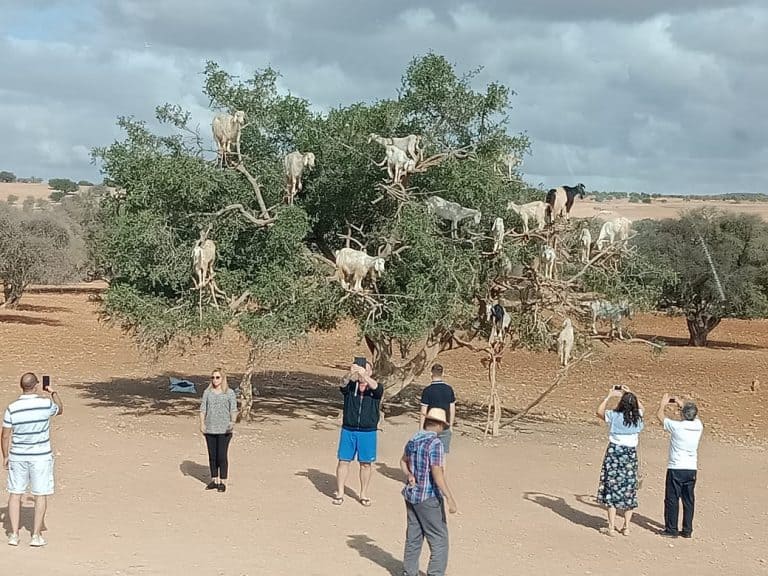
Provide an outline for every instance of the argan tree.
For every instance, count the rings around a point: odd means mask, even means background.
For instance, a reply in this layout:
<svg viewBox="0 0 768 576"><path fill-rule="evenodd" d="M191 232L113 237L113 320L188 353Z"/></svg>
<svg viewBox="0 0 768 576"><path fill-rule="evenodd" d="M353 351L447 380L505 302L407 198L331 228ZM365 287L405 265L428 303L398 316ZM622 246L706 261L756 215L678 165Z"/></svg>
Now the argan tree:
<svg viewBox="0 0 768 576"><path fill-rule="evenodd" d="M755 215L717 211L709 207L685 213L680 219L643 222L639 227L640 232L635 240L640 252L648 258L653 258L667 270L657 305L659 309L685 317L690 336L689 346L705 346L710 332L716 328L723 318L752 318L768 316L768 225Z"/></svg>
<svg viewBox="0 0 768 576"><path fill-rule="evenodd" d="M409 63L396 96L336 107L322 114L311 111L310 102L276 91L277 73L269 68L241 81L211 62L205 68L203 90L217 112L245 111L246 123L241 135L242 158L230 157L222 169L203 145L208 141L184 110L171 104L158 107L157 119L178 129L172 136L155 136L142 121L120 118L126 138L94 153L102 163L106 183L119 191L101 202L104 231L96 243L110 286L104 297L104 312L148 346L199 336L215 336L228 324L236 326L251 350L242 389L247 394L257 352L274 344L287 342L316 329L331 329L341 318L352 317L372 354L376 374L390 396L414 381L440 352L487 331L483 313L489 298L499 298L509 291L497 282L503 269L513 282L515 271L531 264L546 238L509 242L501 253L492 255L488 232L496 216L512 219L505 209L508 201L526 202L542 195L497 168L500 154L513 152L522 157L530 145L525 135L509 136L510 89L495 83L476 90L477 71L461 74L441 56L430 54ZM346 245L385 258L385 272L361 294L344 290L334 279L334 251ZM421 135L424 156L400 186L386 182L386 171L375 164L384 159L384 148L368 137L373 133L385 136ZM217 307L208 301L200 313L192 278L192 247L202 233L217 244L216 284L227 297ZM481 223L461 222L456 239L452 239L448 224L429 213L423 200L434 194L482 212ZM303 189L291 207L284 204L286 185L281 162L287 152L296 151L315 153L316 167L303 175ZM515 311L515 326L521 342L533 342L542 331L528 329L529 322L544 323L527 303ZM574 293L591 289L584 271L566 289ZM603 283L613 289L618 271ZM250 402L243 403L247 418Z"/></svg>

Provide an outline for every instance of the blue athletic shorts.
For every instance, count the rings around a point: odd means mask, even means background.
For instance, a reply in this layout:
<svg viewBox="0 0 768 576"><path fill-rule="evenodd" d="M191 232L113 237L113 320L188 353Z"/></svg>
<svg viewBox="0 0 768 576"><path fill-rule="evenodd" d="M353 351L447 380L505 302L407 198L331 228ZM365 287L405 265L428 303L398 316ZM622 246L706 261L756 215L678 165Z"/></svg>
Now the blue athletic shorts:
<svg viewBox="0 0 768 576"><path fill-rule="evenodd" d="M338 460L350 462L356 458L359 462L366 463L371 463L376 460L377 448L377 431L353 431L342 428L341 431L338 450Z"/></svg>

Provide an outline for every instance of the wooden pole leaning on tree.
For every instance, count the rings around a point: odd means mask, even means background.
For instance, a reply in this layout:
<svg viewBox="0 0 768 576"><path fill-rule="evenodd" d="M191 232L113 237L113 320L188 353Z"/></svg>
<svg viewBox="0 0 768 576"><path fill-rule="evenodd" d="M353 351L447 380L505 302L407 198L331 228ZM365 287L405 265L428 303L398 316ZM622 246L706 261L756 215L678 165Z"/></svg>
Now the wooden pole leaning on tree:
<svg viewBox="0 0 768 576"><path fill-rule="evenodd" d="M559 371L558 375L552 384L539 395L536 399L520 412L516 414L502 424L501 427L504 427L524 418L530 411L538 405L565 380L568 375L569 369L592 356L592 352L587 352L578 358L570 363Z"/></svg>

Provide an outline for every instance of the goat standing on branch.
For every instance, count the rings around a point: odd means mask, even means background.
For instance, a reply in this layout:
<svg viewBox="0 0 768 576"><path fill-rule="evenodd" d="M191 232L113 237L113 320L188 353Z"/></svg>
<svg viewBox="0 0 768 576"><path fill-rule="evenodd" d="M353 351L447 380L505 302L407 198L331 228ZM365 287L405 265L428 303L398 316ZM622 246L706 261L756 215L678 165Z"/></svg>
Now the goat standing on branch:
<svg viewBox="0 0 768 576"><path fill-rule="evenodd" d="M471 217L476 225L480 224L482 215L480 211L475 209L465 208L456 202L448 201L438 196L432 195L426 201L428 212L436 215L440 218L451 222L451 238L457 239L457 227L459 222Z"/></svg>
<svg viewBox="0 0 768 576"><path fill-rule="evenodd" d="M557 257L556 251L552 247L548 246L544 246L542 250L542 259L544 266L544 277L548 279L553 279L554 275L555 264Z"/></svg>
<svg viewBox="0 0 768 576"><path fill-rule="evenodd" d="M207 287L210 289L213 305L218 308L217 294L224 296L226 295L215 284L213 267L216 257L216 246L213 240L207 238L210 228L202 232L200 238L196 241L192 251L193 269L194 273L193 282L195 289L199 291L198 302L199 315L202 317L202 296L203 290Z"/></svg>
<svg viewBox="0 0 768 576"><path fill-rule="evenodd" d="M214 117L212 124L212 132L218 148L218 165L222 167L226 166L226 155L232 153L232 143L236 145L237 163L241 162L240 140L242 129L245 123L245 111L237 111L233 114L220 114Z"/></svg>
<svg viewBox="0 0 768 576"><path fill-rule="evenodd" d="M369 136L368 142L374 141L381 145L386 147L393 146L401 150L415 162L419 162L423 157L423 152L421 148L421 136L412 134L404 137L382 137L372 132Z"/></svg>
<svg viewBox="0 0 768 576"><path fill-rule="evenodd" d="M491 330L489 338L489 346L497 342L503 342L507 332L511 324L512 319L510 315L499 303L486 307L486 320L491 323Z"/></svg>
<svg viewBox="0 0 768 576"><path fill-rule="evenodd" d="M493 249L493 253L495 254L501 251L503 247L503 241L505 234L505 228L503 219L501 217L497 217L494 221L493 226L491 230L494 242Z"/></svg>
<svg viewBox="0 0 768 576"><path fill-rule="evenodd" d="M407 154L401 149L393 145L387 145L385 157L382 162L375 165L382 166L386 165L388 175L393 184L400 184L403 177L408 174L415 172L416 168L416 160L409 158Z"/></svg>
<svg viewBox="0 0 768 576"><path fill-rule="evenodd" d="M566 318L563 323L563 327L558 336L557 342L558 350L558 356L561 366L566 367L570 360L575 338L572 322L569 318Z"/></svg>
<svg viewBox="0 0 768 576"><path fill-rule="evenodd" d="M596 243L598 250L602 250L608 246L612 246L616 244L625 242L629 237L631 226L631 221L623 216L604 222L601 228L598 239Z"/></svg>
<svg viewBox="0 0 768 576"><path fill-rule="evenodd" d="M384 272L385 261L383 257L378 256L374 257L370 256L363 251L347 247L335 251L336 276L342 286L346 290L350 290L350 286L347 278L351 276L354 283L351 290L357 292L362 292L362 280L370 274L374 278L377 273L380 274Z"/></svg>
<svg viewBox="0 0 768 576"><path fill-rule="evenodd" d="M512 211L519 215L523 223L523 234L529 234L529 221L533 219L536 223L535 231L539 231L543 229L546 222L547 204L541 201L535 201L520 205L510 201L507 206L507 209Z"/></svg>
<svg viewBox="0 0 768 576"><path fill-rule="evenodd" d="M295 195L302 190L302 177L304 170L311 171L315 165L315 155L311 152L303 153L295 151L286 155L284 159L284 168L287 181L287 194L288 204L292 206Z"/></svg>
<svg viewBox="0 0 768 576"><path fill-rule="evenodd" d="M591 253L591 248L592 238L590 230L588 228L584 228L581 233L579 239L580 251L581 255L580 259L582 263L588 263L590 259Z"/></svg>
<svg viewBox="0 0 768 576"><path fill-rule="evenodd" d="M591 331L594 336L598 334L596 326L597 320L609 320L611 326L609 334L609 338L613 338L614 333L617 333L620 340L624 340L621 325L621 321L623 317L632 318L632 312L629 304L625 300L617 304L604 300L595 300L590 303L591 319Z"/></svg>
<svg viewBox="0 0 768 576"><path fill-rule="evenodd" d="M513 152L514 153L501 153L499 159L500 163L506 168L506 174L509 180L513 180L514 170L522 164L523 160L517 154Z"/></svg>
<svg viewBox="0 0 768 576"><path fill-rule="evenodd" d="M574 187L566 186L562 186L555 188L549 190L546 196L546 203L548 204L549 222L552 226L557 219L561 217L568 221L570 212L577 195L583 200L585 196L585 188L584 184L580 183Z"/></svg>

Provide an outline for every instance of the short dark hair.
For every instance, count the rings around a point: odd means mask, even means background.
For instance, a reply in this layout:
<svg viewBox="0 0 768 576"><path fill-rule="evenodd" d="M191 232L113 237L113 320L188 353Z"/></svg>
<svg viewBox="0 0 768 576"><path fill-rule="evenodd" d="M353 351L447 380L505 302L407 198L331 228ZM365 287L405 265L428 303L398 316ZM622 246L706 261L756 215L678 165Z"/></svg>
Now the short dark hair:
<svg viewBox="0 0 768 576"><path fill-rule="evenodd" d="M431 375L434 376L438 376L438 377L443 375L444 369L442 365L437 363L432 366L431 371Z"/></svg>

